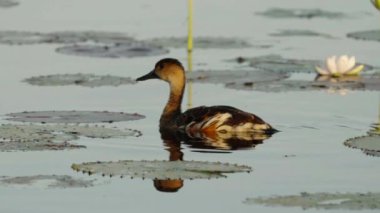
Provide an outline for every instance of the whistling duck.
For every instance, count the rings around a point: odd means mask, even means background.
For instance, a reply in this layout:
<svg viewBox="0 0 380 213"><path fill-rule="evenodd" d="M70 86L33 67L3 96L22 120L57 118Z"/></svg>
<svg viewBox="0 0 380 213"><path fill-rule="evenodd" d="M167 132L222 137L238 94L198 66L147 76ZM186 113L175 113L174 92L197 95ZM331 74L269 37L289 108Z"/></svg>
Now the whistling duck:
<svg viewBox="0 0 380 213"><path fill-rule="evenodd" d="M176 130L183 131L190 135L205 134L225 133L254 132L270 134L277 132L277 130L257 116L253 114L228 106L201 106L190 109L182 113L181 110L181 105L186 82L185 71L183 65L176 59L170 58L166 58L157 62L153 70L147 74L136 79L136 81L142 81L150 79L160 79L169 83L170 87L170 94L169 99L160 118L160 130Z"/></svg>

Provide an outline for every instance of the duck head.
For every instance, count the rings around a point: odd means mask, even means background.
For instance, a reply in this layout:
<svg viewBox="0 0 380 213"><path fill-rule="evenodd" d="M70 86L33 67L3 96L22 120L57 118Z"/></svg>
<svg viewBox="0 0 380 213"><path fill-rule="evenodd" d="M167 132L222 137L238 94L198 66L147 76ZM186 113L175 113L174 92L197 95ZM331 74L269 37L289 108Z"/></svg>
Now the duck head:
<svg viewBox="0 0 380 213"><path fill-rule="evenodd" d="M151 79L160 79L169 82L174 82L185 78L184 72L184 68L180 62L176 59L170 58L166 58L161 60L156 63L154 69L150 72L136 79L136 81L143 81Z"/></svg>

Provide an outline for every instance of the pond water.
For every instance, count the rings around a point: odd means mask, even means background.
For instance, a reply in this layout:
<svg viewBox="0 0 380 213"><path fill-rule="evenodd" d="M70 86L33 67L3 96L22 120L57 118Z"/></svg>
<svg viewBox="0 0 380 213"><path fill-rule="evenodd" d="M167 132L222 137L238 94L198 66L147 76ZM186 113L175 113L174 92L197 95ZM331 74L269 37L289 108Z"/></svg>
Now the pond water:
<svg viewBox="0 0 380 213"><path fill-rule="evenodd" d="M198 148L186 143L179 144L185 160L231 163L252 167L252 173L225 174L227 178L184 180L180 189L175 193L158 192L151 179L108 177L78 173L70 165L86 162L132 160L169 160L169 152L158 130L158 122L163 106L167 100L168 88L164 82L152 81L117 86L83 87L75 85L61 86L34 86L22 81L33 76L64 74L78 74L111 75L136 78L151 70L155 62L164 57L176 57L186 65L187 54L185 48L169 48L169 54L145 57L123 58L100 58L61 54L54 51L63 45L43 43L30 45L0 45L1 66L0 79L2 99L0 106L1 124L20 124L7 119L6 114L27 111L76 110L136 113L147 116L141 120L103 124L107 127L128 128L141 131L143 136L135 137L100 139L83 137L70 143L87 146L86 148L60 151L29 151L0 152L0 176L13 177L43 177L39 183L19 184L0 181L1 212L103 212L110 211L151 212L156 211L207 212L304 212L300 207L273 207L244 201L251 198L290 195L298 195L303 192L312 193L380 193L380 158L366 155L360 150L346 147L342 144L349 138L366 135L372 124L379 122L379 111L380 97L378 91L347 90L343 93L324 90L312 91L265 92L229 89L222 84L193 83L192 88L192 105L229 105L257 114L281 131L251 149L218 151ZM243 39L252 44L249 48L195 48L193 55L193 70L252 70L247 64L230 63L229 59L275 54L288 58L322 60L332 54L354 54L360 62L379 68L380 43L372 41L360 41L345 37L347 33L380 29L380 13L374 9L369 1L342 0L326 1L285 0L286 4L278 5L278 1L243 0L238 2L229 0L212 0L203 2L194 2L194 32L195 36L218 37L229 37ZM85 30L119 32L125 33L139 40L167 37L185 37L187 30L187 2L170 0L158 1L126 1L118 0L106 1L74 0L64 1L37 0L33 1L20 1L17 6L0 8L0 30L5 31L11 30L49 33L59 31L81 31ZM258 13L280 7L291 9L319 9L345 14L338 18L271 18ZM70 187L47 187L56 176L73 178L88 181L85 185ZM329 36L269 36L287 29L310 30ZM293 79L313 79L316 75L312 73L292 74ZM321 212L312 207L308 212ZM188 104L185 97L183 107Z"/></svg>

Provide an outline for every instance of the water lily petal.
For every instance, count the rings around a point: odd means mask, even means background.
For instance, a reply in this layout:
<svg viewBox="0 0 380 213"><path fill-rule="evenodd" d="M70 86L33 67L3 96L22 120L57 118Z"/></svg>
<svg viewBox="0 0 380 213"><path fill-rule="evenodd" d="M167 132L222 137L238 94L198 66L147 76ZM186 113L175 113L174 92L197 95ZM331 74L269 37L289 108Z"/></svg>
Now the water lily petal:
<svg viewBox="0 0 380 213"><path fill-rule="evenodd" d="M327 58L326 62L326 66L328 71L333 74L333 73L337 73L336 57L337 56L332 56L328 58Z"/></svg>
<svg viewBox="0 0 380 213"><path fill-rule="evenodd" d="M354 56L353 56L349 58L347 64L347 70L343 73L347 73L353 69L356 63L356 60Z"/></svg>
<svg viewBox="0 0 380 213"><path fill-rule="evenodd" d="M346 75L357 75L364 69L364 65L359 65L357 66L353 69L346 73Z"/></svg>
<svg viewBox="0 0 380 213"><path fill-rule="evenodd" d="M317 66L315 66L315 68L318 74L321 75L329 75L330 73L328 71Z"/></svg>
<svg viewBox="0 0 380 213"><path fill-rule="evenodd" d="M340 56L337 60L337 72L342 73L346 73L344 72L349 71L348 67L348 63L349 59L347 55L344 55Z"/></svg>

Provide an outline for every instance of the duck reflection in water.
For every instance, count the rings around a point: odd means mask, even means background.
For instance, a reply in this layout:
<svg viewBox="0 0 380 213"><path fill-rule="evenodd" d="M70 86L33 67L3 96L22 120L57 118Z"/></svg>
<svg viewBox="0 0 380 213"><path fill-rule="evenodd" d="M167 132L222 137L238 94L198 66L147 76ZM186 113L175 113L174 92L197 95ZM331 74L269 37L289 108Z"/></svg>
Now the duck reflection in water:
<svg viewBox="0 0 380 213"><path fill-rule="evenodd" d="M170 89L170 94L169 99L164 109L160 119L160 129L161 137L170 154L170 161L183 160L183 154L181 150L181 141L193 148L211 150L229 150L246 149L254 147L262 142L278 131L259 117L253 114L228 106L213 106L209 107L203 106L193 108L183 112L181 110L181 105L186 82L185 73L183 66L177 59L167 58L157 62L153 70L147 74L135 80L142 81L150 79L160 79L169 83ZM178 191L183 185L183 180L154 180L154 185L158 191L173 192Z"/></svg>

